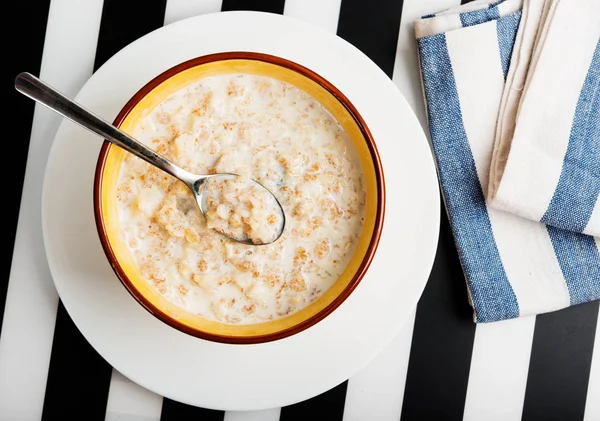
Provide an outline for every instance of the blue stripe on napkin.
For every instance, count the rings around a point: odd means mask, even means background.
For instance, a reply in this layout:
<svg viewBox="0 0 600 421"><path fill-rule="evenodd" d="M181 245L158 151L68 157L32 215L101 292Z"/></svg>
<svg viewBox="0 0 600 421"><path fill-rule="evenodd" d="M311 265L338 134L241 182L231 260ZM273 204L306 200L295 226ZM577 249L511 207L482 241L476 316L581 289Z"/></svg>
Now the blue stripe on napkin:
<svg viewBox="0 0 600 421"><path fill-rule="evenodd" d="M497 6L493 6L489 5L492 7L461 13L459 14L460 20L463 27L467 27L472 26L490 21L499 19L499 10Z"/></svg>
<svg viewBox="0 0 600 421"><path fill-rule="evenodd" d="M553 247L567 285L569 292L571 305L583 303L600 298L600 255L593 237L572 232L549 226L547 226L547 230L550 236Z"/></svg>
<svg viewBox="0 0 600 421"><path fill-rule="evenodd" d="M519 317L519 307L513 290L507 278L492 231L485 200L463 124L461 111L451 63L444 33L419 39L418 43L429 122L430 132L438 166L439 176L456 245L466 278L478 322L486 322Z"/></svg>
<svg viewBox="0 0 600 421"><path fill-rule="evenodd" d="M564 159L561 173L557 186L547 210L542 218L541 222L579 233L583 232L590 218L596 202L600 193L600 40L599 40L577 104L567 149Z"/></svg>

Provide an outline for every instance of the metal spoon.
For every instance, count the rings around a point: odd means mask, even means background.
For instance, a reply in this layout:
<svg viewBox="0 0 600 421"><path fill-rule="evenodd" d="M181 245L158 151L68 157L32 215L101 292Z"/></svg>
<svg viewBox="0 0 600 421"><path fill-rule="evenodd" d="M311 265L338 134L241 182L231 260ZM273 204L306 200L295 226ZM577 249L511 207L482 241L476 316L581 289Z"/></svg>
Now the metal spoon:
<svg viewBox="0 0 600 421"><path fill-rule="evenodd" d="M199 175L191 173L176 165L132 137L65 96L39 79L27 72L22 72L15 78L15 86L16 90L28 97L46 106L56 112L151 164L180 180L190 189L194 196L201 212L206 219L209 209L207 205L205 187L209 179L241 177L236 174ZM279 212L279 229L274 238L268 241L256 243L245 234L241 237L235 237L219 231L222 234L234 240L245 244L256 245L270 244L278 239L284 231L285 223L285 216L282 206L273 193L260 183L254 180L249 180L260 188L266 190L273 198L276 205L275 212Z"/></svg>

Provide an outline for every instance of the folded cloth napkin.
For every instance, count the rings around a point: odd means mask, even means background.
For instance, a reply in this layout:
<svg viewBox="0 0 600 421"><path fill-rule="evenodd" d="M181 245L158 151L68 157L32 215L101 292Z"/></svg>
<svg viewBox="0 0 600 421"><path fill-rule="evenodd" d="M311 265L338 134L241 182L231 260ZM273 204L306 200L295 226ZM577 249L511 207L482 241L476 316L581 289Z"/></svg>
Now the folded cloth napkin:
<svg viewBox="0 0 600 421"><path fill-rule="evenodd" d="M550 225L572 231L596 236L600 235L600 0L531 0L524 3L520 27L514 47L510 68L500 108L490 169L488 200L490 206Z"/></svg>
<svg viewBox="0 0 600 421"><path fill-rule="evenodd" d="M513 46L525 26L520 26L522 15L527 13L522 0L504 0L491 3L478 1L415 21L415 25L422 81L431 140L444 201L465 277L475 322L490 322L552 311L576 304L600 298L600 239L551 226L488 206L486 201L492 153L506 79L509 75ZM535 70L546 66L541 53Z"/></svg>

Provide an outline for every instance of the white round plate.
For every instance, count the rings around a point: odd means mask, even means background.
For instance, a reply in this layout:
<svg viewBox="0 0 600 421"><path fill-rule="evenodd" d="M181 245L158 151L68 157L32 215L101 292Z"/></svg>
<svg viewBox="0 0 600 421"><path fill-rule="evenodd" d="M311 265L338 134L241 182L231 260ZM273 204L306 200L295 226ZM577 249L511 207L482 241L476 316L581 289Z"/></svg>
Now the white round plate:
<svg viewBox="0 0 600 421"><path fill-rule="evenodd" d="M232 345L209 342L181 333L156 319L133 299L121 284L105 258L96 230L93 211L93 177L102 139L69 121L63 121L55 137L46 170L42 202L43 236L51 273L63 304L78 328L100 355L125 376L153 392L187 404L220 410L254 410L283 406L307 399L329 389L346 380L373 358L398 332L418 301L430 272L437 244L440 208L436 173L428 142L412 110L390 79L366 56L341 38L299 20L271 14L251 12L227 12L194 17L161 28L136 41L115 55L92 76L76 97L77 101L111 122L131 96L154 76L179 63L197 56L224 51L253 51L280 56L310 68L334 84L353 102L374 136L383 164L387 194L385 223L378 250L367 274L347 300L325 319L303 332L281 340L257 345Z"/></svg>

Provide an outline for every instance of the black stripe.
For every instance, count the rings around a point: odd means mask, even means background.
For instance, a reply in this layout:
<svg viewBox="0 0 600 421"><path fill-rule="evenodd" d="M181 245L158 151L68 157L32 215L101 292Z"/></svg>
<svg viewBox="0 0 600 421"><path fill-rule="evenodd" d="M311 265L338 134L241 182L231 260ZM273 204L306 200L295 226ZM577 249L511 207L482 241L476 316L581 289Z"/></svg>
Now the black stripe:
<svg viewBox="0 0 600 421"><path fill-rule="evenodd" d="M377 0L366 1L362 0L343 0L341 4L337 34L358 48L369 57L391 78L393 71L399 32L403 1Z"/></svg>
<svg viewBox="0 0 600 421"><path fill-rule="evenodd" d="M332 421L343 419L344 407L348 381L344 382L328 391L308 400L295 404L287 406L282 408L280 417L280 421L301 421L313 419Z"/></svg>
<svg viewBox="0 0 600 421"><path fill-rule="evenodd" d="M84 416L88 420L104 420L112 370L111 366L92 348L75 326L61 303L59 303L43 411L43 419L51 421L69 416ZM151 1L141 0L132 0L125 2L114 0L105 0L103 7L94 67L95 71L118 51L133 41L153 30L163 25L166 0ZM143 10L143 18L140 18L140 10Z"/></svg>
<svg viewBox="0 0 600 421"><path fill-rule="evenodd" d="M94 65L95 71L117 52L132 42L154 30L163 26L166 6L166 0L129 0L125 2L118 0L104 0L100 29Z"/></svg>
<svg viewBox="0 0 600 421"><path fill-rule="evenodd" d="M206 409L188 405L165 398L163 400L161 416L160 421L182 421L187 420L210 421L222 421L224 418L224 411Z"/></svg>
<svg viewBox="0 0 600 421"><path fill-rule="evenodd" d="M418 304L413 335L403 403L401 421L442 419L450 421L463 419L464 407L475 332L475 324L472 318L472 309L468 303L465 280L454 244L452 234L443 204L440 235L437 253L429 280Z"/></svg>
<svg viewBox="0 0 600 421"><path fill-rule="evenodd" d="M275 13L279 14L283 14L284 8L285 0L223 0L222 5L222 11L234 11L239 10L258 11Z"/></svg>
<svg viewBox="0 0 600 421"><path fill-rule="evenodd" d="M547 421L558 420L583 420L592 358L594 341L600 303L596 301L571 307L560 311L536 316L536 320L522 416L523 421L543 420ZM600 399L597 395L594 399Z"/></svg>
<svg viewBox="0 0 600 421"><path fill-rule="evenodd" d="M85 415L85 420L104 420L112 370L110 365L100 357L75 326L61 303L59 303L48 377L43 408L42 420L52 421Z"/></svg>
<svg viewBox="0 0 600 421"><path fill-rule="evenodd" d="M2 326L13 254L13 247L15 239L31 132L35 103L15 90L12 81L5 80L3 97L11 107L10 121L14 129L10 133L10 165L2 165L3 180L11 180L7 183L3 183L4 201L8 205L3 208L3 226L2 237L5 244L11 245L10 252L2 253L0 264L0 335ZM5 17L10 17L12 24L10 34L12 41L7 43L9 50L7 57L3 64L12 80L19 72L26 71L39 76L50 3L50 0L38 1L34 8L27 2L16 1L6 3Z"/></svg>

